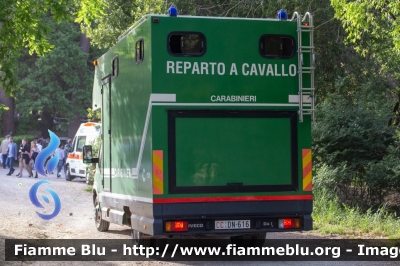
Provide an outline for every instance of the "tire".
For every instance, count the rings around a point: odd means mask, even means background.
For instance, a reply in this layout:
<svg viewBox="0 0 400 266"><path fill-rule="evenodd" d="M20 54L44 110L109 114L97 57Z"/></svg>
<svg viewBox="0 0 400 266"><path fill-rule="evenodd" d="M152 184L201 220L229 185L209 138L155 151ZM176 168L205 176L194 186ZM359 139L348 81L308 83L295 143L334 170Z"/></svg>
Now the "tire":
<svg viewBox="0 0 400 266"><path fill-rule="evenodd" d="M103 232L108 231L110 224L111 223L102 219L102 215L100 205L98 201L98 199L96 196L95 203L95 224L98 231Z"/></svg>
<svg viewBox="0 0 400 266"><path fill-rule="evenodd" d="M141 245L145 247L150 247L152 243L152 242L150 237L145 237L146 235L136 230L134 230L131 226L131 233L133 244L134 245L138 246Z"/></svg>
<svg viewBox="0 0 400 266"><path fill-rule="evenodd" d="M71 175L69 167L67 167L65 177L66 175L66 179L67 181L71 181L75 178Z"/></svg>
<svg viewBox="0 0 400 266"><path fill-rule="evenodd" d="M238 236L231 237L231 243L239 246L246 247L261 247L264 245L266 236L266 233L260 233L256 234L250 234L246 235Z"/></svg>
<svg viewBox="0 0 400 266"><path fill-rule="evenodd" d="M88 174L87 173L85 178L86 180L86 184L91 185L93 185L93 181L92 181L88 178Z"/></svg>
<svg viewBox="0 0 400 266"><path fill-rule="evenodd" d="M237 246L246 247L250 246L251 242L251 238L250 235L243 235L239 236L235 236L231 237L230 238L232 244L236 244Z"/></svg>
<svg viewBox="0 0 400 266"><path fill-rule="evenodd" d="M266 237L266 233L262 233L258 234L251 236L251 240L250 245L252 247L262 247L264 245Z"/></svg>
<svg viewBox="0 0 400 266"><path fill-rule="evenodd" d="M155 238L154 241L154 245L155 247L159 247L160 250L164 250L166 245L167 245L167 238Z"/></svg>

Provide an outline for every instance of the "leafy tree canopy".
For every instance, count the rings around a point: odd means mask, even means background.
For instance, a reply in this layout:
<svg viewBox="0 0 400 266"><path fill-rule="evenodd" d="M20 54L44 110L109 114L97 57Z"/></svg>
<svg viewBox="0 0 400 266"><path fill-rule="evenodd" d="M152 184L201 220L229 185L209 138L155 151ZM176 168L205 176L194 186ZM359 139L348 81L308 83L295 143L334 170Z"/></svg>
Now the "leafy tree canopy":
<svg viewBox="0 0 400 266"><path fill-rule="evenodd" d="M166 14L169 7L174 3L178 8L179 14L184 15L210 16L233 17L276 17L277 11L283 7L290 12L301 10L306 11L312 8L310 3L305 3L301 1L293 1L283 0L278 2L271 0L246 1L238 0L165 0L153 0L149 1L135 0L130 1L118 0L83 0L78 3L78 8L76 22L80 22L82 30L91 40L92 44L99 46L101 48L107 48L113 46L117 41L119 36L131 25L145 15L150 14Z"/></svg>
<svg viewBox="0 0 400 266"><path fill-rule="evenodd" d="M343 0L330 0L335 12L335 17L341 21L347 33L347 41L354 45L356 50L365 56L372 56L378 60L382 65L382 70L393 73L394 77L399 78L400 40L400 0L377 0L373 1L367 0L359 0L355 1Z"/></svg>
<svg viewBox="0 0 400 266"><path fill-rule="evenodd" d="M52 30L48 22L44 20L44 16L51 16L53 20L58 21L69 19L71 12L70 8L73 6L72 0L25 0L21 1L9 0L1 0L0 6L0 83L7 94L12 94L13 90L17 87L17 83L15 75L15 60L19 55L22 48L27 47L30 54L36 53L41 55L49 51L54 47L48 40L47 37Z"/></svg>
<svg viewBox="0 0 400 266"><path fill-rule="evenodd" d="M29 57L28 61L22 57L19 64L20 86L24 89L16 91L17 108L21 114L26 115L40 110L42 114L42 123L46 123L47 128L52 129L52 121L55 116L72 119L73 115L78 111L82 115L86 115L86 108L90 106L91 94L91 87L93 76L92 71L93 66L89 66L88 61L88 55L82 51L79 45L80 37L79 26L71 22L66 21L59 24L49 21L45 21L56 30L49 37L49 42L54 48L44 56L36 58Z"/></svg>
<svg viewBox="0 0 400 266"><path fill-rule="evenodd" d="M82 30L91 40L92 45L96 45L101 48L110 47L114 45L118 39L118 36L122 34L127 28L146 14L155 13L161 13L164 1L160 0L145 1L139 0L128 1L122 0L83 0L78 3L79 7L76 16L77 14L76 22L81 23Z"/></svg>

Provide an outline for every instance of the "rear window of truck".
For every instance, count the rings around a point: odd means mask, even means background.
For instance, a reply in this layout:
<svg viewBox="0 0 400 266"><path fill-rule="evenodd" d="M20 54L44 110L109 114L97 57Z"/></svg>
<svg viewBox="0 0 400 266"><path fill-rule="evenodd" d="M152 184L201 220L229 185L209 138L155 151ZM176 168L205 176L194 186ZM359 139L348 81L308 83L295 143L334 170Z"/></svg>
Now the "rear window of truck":
<svg viewBox="0 0 400 266"><path fill-rule="evenodd" d="M205 52L206 39L203 33L199 33L191 32L171 32L168 37L168 50L171 55L178 56L202 56Z"/></svg>
<svg viewBox="0 0 400 266"><path fill-rule="evenodd" d="M275 58L273 59L282 58L292 58L295 53L295 41L293 37L288 35L283 35L268 34L261 36L259 43L261 56L268 58Z"/></svg>

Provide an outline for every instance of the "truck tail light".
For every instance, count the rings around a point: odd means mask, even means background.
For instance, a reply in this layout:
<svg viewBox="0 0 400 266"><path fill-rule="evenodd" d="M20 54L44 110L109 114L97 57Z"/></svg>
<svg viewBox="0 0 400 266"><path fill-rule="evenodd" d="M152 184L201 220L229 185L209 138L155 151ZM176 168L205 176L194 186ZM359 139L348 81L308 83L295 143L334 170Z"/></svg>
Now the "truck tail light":
<svg viewBox="0 0 400 266"><path fill-rule="evenodd" d="M165 222L165 231L168 232L179 232L188 231L188 222L186 221L169 221Z"/></svg>
<svg viewBox="0 0 400 266"><path fill-rule="evenodd" d="M278 220L278 224L280 229L299 229L301 227L301 223L299 218L283 218L285 219L280 219Z"/></svg>

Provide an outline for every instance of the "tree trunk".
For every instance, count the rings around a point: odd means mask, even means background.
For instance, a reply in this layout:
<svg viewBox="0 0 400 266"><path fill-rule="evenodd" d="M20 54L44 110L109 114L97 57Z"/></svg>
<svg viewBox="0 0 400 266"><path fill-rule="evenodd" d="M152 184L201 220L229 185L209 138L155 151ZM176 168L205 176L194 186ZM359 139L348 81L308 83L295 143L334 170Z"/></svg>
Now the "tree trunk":
<svg viewBox="0 0 400 266"><path fill-rule="evenodd" d="M1 87L0 88L0 103L3 104L9 108L9 110L4 110L2 113L2 124L1 131L2 135L6 135L12 133L14 134L15 125L14 112L14 99L10 97L7 97L5 93Z"/></svg>
<svg viewBox="0 0 400 266"><path fill-rule="evenodd" d="M81 123L81 114L78 112L76 112L73 120L70 124L68 135L69 138L73 138L79 127ZM90 43L90 39L86 37L86 35L82 33L81 32L80 39L80 47L82 51L88 55L89 55ZM83 89L84 83L84 74L83 76L84 69L82 69L79 74L79 76ZM72 98L74 98L74 95L72 95Z"/></svg>
<svg viewBox="0 0 400 266"><path fill-rule="evenodd" d="M54 131L54 124L53 117L52 113L48 112L49 111L44 110L42 114L42 118L41 123L42 123L41 128L41 136L44 138L49 138L49 134L48 129Z"/></svg>
<svg viewBox="0 0 400 266"><path fill-rule="evenodd" d="M1 132L3 136L11 133L12 131L14 134L15 125L14 120L15 122L14 115L14 99L10 97L7 97L1 86L0 88L0 104L3 104L9 108L9 110L5 111L2 112L2 125L0 126ZM0 29L2 28L3 22L0 22Z"/></svg>
<svg viewBox="0 0 400 266"><path fill-rule="evenodd" d="M85 54L89 54L90 46L90 39L86 37L86 35L82 33L81 32L80 39L80 45L82 52L87 53Z"/></svg>

